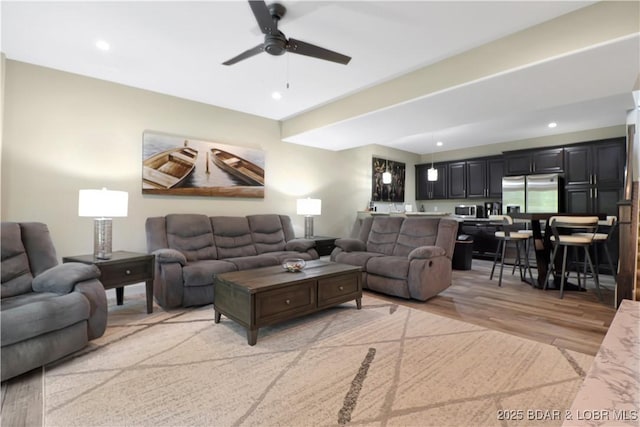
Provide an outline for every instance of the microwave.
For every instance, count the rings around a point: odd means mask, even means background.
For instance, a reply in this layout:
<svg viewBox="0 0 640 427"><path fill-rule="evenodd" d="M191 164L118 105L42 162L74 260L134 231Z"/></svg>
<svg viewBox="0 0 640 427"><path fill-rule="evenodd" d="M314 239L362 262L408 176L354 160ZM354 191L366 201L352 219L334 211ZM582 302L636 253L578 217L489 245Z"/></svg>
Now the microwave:
<svg viewBox="0 0 640 427"><path fill-rule="evenodd" d="M478 210L476 205L459 205L455 206L454 211L455 215L462 218L476 218L478 214Z"/></svg>

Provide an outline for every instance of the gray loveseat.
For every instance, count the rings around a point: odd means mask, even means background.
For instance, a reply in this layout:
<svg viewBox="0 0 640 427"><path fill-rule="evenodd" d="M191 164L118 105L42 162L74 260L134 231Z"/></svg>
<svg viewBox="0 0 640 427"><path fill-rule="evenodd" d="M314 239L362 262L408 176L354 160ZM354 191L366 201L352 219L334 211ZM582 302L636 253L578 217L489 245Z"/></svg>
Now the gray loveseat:
<svg viewBox="0 0 640 427"><path fill-rule="evenodd" d="M5 380L56 360L83 348L89 341L102 335L107 325L107 302L104 288L98 279L100 272L96 266L77 263L58 264L56 253L47 226L41 223L29 223L1 222L1 306L0 310L1 344L1 380Z"/></svg>
<svg viewBox="0 0 640 427"><path fill-rule="evenodd" d="M208 216L200 214L171 214L165 216L148 218L145 223L148 252L155 254L156 261L154 283L154 295L158 303L165 308L211 304L214 300L213 275L221 273L277 265L287 258L295 257L307 260L319 258L314 241L309 239L295 239L291 221L288 216L272 214L254 215L244 217L226 216Z"/></svg>
<svg viewBox="0 0 640 427"><path fill-rule="evenodd" d="M452 259L457 233L458 224L456 220L415 216L408 217L384 216L372 216L364 219L356 237L336 239L336 247L330 256L333 261L362 267L363 287L386 294L425 301L450 286L452 277Z"/></svg>

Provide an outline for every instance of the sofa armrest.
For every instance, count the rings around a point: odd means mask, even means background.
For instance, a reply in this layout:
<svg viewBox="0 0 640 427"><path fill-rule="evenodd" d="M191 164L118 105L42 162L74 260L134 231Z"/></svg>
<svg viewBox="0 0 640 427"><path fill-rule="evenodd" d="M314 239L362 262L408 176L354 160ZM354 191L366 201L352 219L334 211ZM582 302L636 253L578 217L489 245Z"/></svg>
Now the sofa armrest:
<svg viewBox="0 0 640 427"><path fill-rule="evenodd" d="M172 263L179 263L183 266L187 264L187 260L185 256L180 251L173 249L165 248L158 249L152 252L155 257L156 261L161 264Z"/></svg>
<svg viewBox="0 0 640 427"><path fill-rule="evenodd" d="M108 312L107 305L107 300L105 290L101 282L95 278L91 280L84 281L77 284L74 291L82 293L89 303L90 309L89 317L87 327L88 339L91 340L99 337L103 335L106 329Z"/></svg>
<svg viewBox="0 0 640 427"><path fill-rule="evenodd" d="M57 265L34 277L32 284L32 288L34 292L50 292L63 295L73 291L76 284L88 280L100 278L100 270L94 265L75 262L71 262Z"/></svg>
<svg viewBox="0 0 640 427"><path fill-rule="evenodd" d="M362 241L358 239L352 238L340 238L335 241L335 246L341 249L346 252L362 251L366 251L366 244Z"/></svg>
<svg viewBox="0 0 640 427"><path fill-rule="evenodd" d="M290 251L305 252L315 247L316 244L314 240L310 239L297 238L291 240L286 243L285 250Z"/></svg>
<svg viewBox="0 0 640 427"><path fill-rule="evenodd" d="M439 256L443 256L447 253L444 248L437 246L422 246L414 249L410 252L408 256L409 260L416 259L427 259Z"/></svg>

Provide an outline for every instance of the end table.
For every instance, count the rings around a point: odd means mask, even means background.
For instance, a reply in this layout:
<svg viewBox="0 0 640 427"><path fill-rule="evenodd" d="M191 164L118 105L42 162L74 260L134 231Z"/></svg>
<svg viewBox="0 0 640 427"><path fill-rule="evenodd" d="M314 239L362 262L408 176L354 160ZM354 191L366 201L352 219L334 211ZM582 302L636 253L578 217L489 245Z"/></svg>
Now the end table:
<svg viewBox="0 0 640 427"><path fill-rule="evenodd" d="M70 256L62 258L63 263L72 262L77 262L96 265L101 272L100 280L106 290L115 288L117 305L123 305L124 290L124 286L137 283L144 281L146 286L146 293L147 313L153 313L153 290L154 268L155 256L153 255L123 251L115 251L110 259L96 259L93 254L87 255Z"/></svg>
<svg viewBox="0 0 640 427"><path fill-rule="evenodd" d="M315 249L318 252L319 256L329 256L335 247L335 243L336 237L318 236L312 236L311 239L315 241L316 245Z"/></svg>

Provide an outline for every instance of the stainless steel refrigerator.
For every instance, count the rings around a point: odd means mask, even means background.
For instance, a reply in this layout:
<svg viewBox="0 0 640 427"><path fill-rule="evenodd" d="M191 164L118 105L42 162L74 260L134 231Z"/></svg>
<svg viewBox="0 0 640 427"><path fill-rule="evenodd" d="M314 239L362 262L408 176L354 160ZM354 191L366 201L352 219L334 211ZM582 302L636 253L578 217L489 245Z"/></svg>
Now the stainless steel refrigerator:
<svg viewBox="0 0 640 427"><path fill-rule="evenodd" d="M503 212L508 213L511 211L517 211L531 213L552 213L559 212L563 209L562 202L562 177L557 174L542 174L535 175L504 177L502 181L503 195Z"/></svg>
<svg viewBox="0 0 640 427"><path fill-rule="evenodd" d="M503 177L502 182L502 205L503 213L507 214L515 210L516 211L525 212L526 200L526 180L525 176L513 176L509 177Z"/></svg>
<svg viewBox="0 0 640 427"><path fill-rule="evenodd" d="M526 178L526 213L555 213L560 212L562 208L561 199L562 192L561 190L562 178L557 174L542 174L538 175L528 175Z"/></svg>

